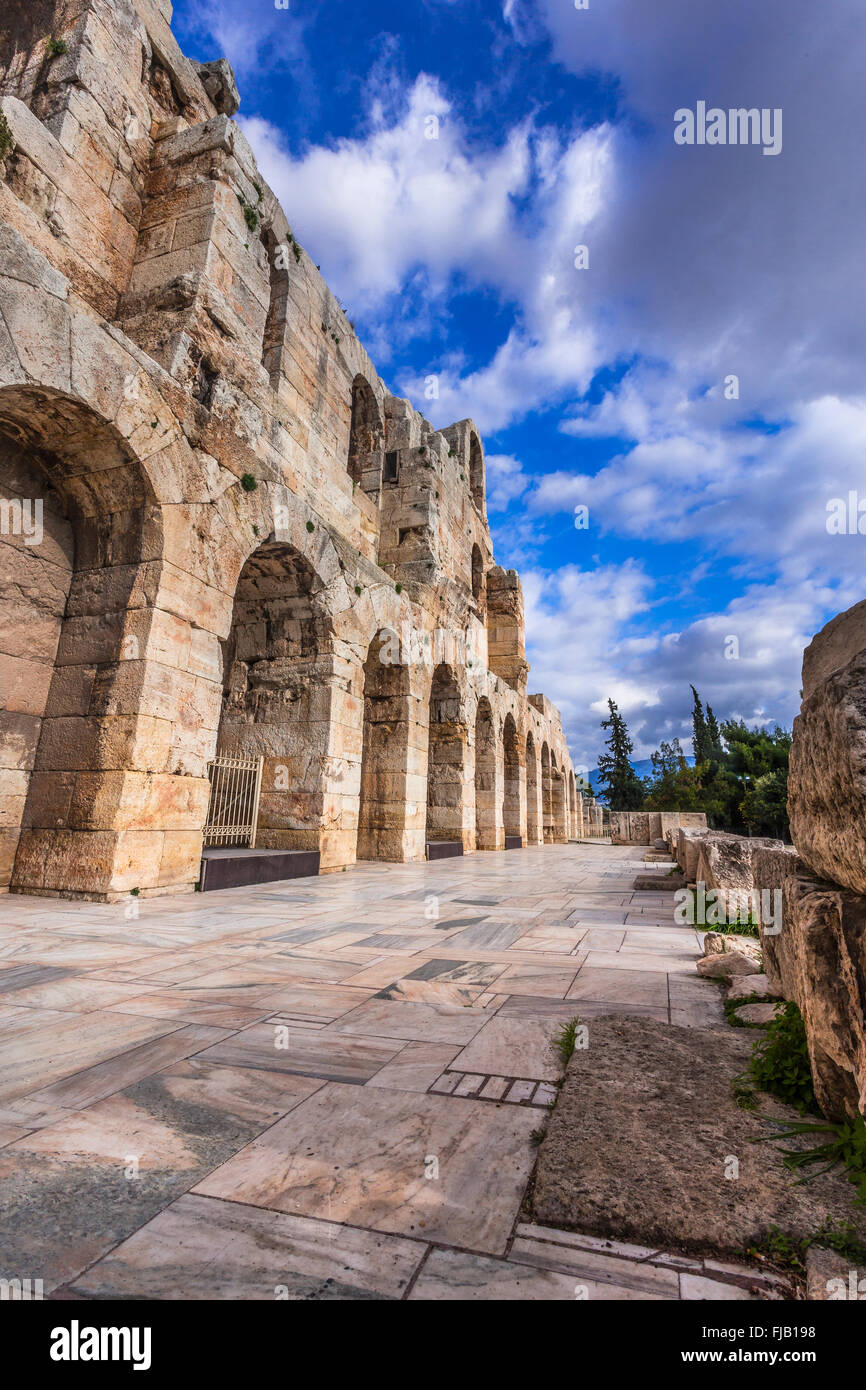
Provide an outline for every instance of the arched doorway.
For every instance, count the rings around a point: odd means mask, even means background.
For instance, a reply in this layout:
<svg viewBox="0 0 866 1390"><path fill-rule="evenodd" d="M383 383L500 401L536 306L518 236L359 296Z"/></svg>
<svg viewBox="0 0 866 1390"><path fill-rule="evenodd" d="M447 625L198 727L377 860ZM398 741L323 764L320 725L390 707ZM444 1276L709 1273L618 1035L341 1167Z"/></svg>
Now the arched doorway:
<svg viewBox="0 0 866 1390"><path fill-rule="evenodd" d="M513 716L509 713L505 719L503 728L504 776L503 821L505 837L521 837L520 764L517 731Z"/></svg>
<svg viewBox="0 0 866 1390"><path fill-rule="evenodd" d="M80 401L38 388L9 386L0 392L0 656L3 678L0 694L0 785L6 810L0 837L0 885L24 892L35 890L100 897L158 880L165 846L162 824L154 828L155 810L173 795L170 737L181 714L180 701L146 658L155 619L151 608L155 558L162 554L161 516L147 478L124 440ZM187 779L187 799L206 799L206 784ZM137 832L135 862L120 844L130 831Z"/></svg>
<svg viewBox="0 0 866 1390"><path fill-rule="evenodd" d="M407 666L388 659L398 648L393 633L382 631L371 642L363 672L364 715L357 853L358 859L404 860L409 732L409 675Z"/></svg>
<svg viewBox="0 0 866 1390"><path fill-rule="evenodd" d="M333 666L331 627L322 602L322 585L309 563L293 546L270 538L248 557L237 582L230 633L223 646L223 696L216 755L241 758L264 757L257 846L265 849L319 850L324 806L324 771L329 754L330 694Z"/></svg>
<svg viewBox="0 0 866 1390"><path fill-rule="evenodd" d="M479 701L475 724L475 847L479 850L492 850L498 848L497 812L497 769L496 732L490 703L485 697Z"/></svg>
<svg viewBox="0 0 866 1390"><path fill-rule="evenodd" d="M551 788L553 835L554 842L567 842L565 785L563 772L557 768L554 757L551 767Z"/></svg>
<svg viewBox="0 0 866 1390"><path fill-rule="evenodd" d="M542 746L541 757L541 787L543 843L552 843L554 839L553 804L551 762L548 745L545 741Z"/></svg>
<svg viewBox="0 0 866 1390"><path fill-rule="evenodd" d="M353 384L348 469L352 481L370 495L378 497L381 488L384 444L384 431L380 411L373 390L365 378L360 374L355 377Z"/></svg>
<svg viewBox="0 0 866 1390"><path fill-rule="evenodd" d="M472 549L471 565L472 579L472 593L478 607L483 610L485 603L485 587L483 557L479 546L475 544Z"/></svg>
<svg viewBox="0 0 866 1390"><path fill-rule="evenodd" d="M464 794L466 727L463 717L459 688L451 666L441 663L434 671L431 687L429 709L426 841L459 841L462 845L464 838Z"/></svg>
<svg viewBox="0 0 866 1390"><path fill-rule="evenodd" d="M531 846L539 843L539 803L538 764L533 736L531 731L527 733L525 758L526 762L527 841Z"/></svg>

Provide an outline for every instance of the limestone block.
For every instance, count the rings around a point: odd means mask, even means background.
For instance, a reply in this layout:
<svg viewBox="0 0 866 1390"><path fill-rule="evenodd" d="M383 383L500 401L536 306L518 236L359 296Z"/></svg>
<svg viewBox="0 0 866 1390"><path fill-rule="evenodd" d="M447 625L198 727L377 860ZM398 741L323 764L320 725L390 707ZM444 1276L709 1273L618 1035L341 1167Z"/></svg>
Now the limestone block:
<svg viewBox="0 0 866 1390"><path fill-rule="evenodd" d="M159 887L170 886L174 888L186 884L194 884L199 880L201 871L202 835L200 830L195 831L167 830L163 838L162 850L157 881Z"/></svg>
<svg viewBox="0 0 866 1390"><path fill-rule="evenodd" d="M866 899L804 872L785 877L782 934L775 940L784 947L777 952L776 963L781 970L783 995L797 1003L804 1017L817 1098L826 1116L837 1118L866 1110Z"/></svg>
<svg viewBox="0 0 866 1390"><path fill-rule="evenodd" d="M696 883L698 878L698 861L700 848L699 839L710 832L705 830L680 827L677 832L676 849L677 862L687 881L691 883Z"/></svg>
<svg viewBox="0 0 866 1390"><path fill-rule="evenodd" d="M4 889L9 886L12 875L15 858L21 832L17 828L0 829L0 889Z"/></svg>
<svg viewBox="0 0 866 1390"><path fill-rule="evenodd" d="M772 919L776 890L781 891L788 876L801 872L805 867L793 845L773 848L760 849L754 854L753 865L755 887L762 903L765 892L775 895L769 899ZM791 943L791 935L785 931L783 918L783 931L777 932L773 929L777 924L772 920L766 923L759 921L764 960L764 969L777 994L783 994L783 977L791 975L793 965L785 959Z"/></svg>
<svg viewBox="0 0 866 1390"><path fill-rule="evenodd" d="M866 796L866 649L818 683L803 703L794 725L794 740L790 758L789 809L792 837L802 859L813 872L857 893L866 893L866 822L862 813ZM815 670L821 668L816 657Z"/></svg>
<svg viewBox="0 0 866 1390"><path fill-rule="evenodd" d="M703 882L709 888L740 895L743 901L754 890L754 876L753 859L756 852L763 848L782 848L782 842L769 839L750 838L714 832L710 832L699 840L696 882Z"/></svg>
<svg viewBox="0 0 866 1390"><path fill-rule="evenodd" d="M705 978L717 978L724 979L736 976L755 975L760 973L760 967L756 962L746 955L736 951L728 951L721 954L712 954L704 957L697 962L697 972Z"/></svg>

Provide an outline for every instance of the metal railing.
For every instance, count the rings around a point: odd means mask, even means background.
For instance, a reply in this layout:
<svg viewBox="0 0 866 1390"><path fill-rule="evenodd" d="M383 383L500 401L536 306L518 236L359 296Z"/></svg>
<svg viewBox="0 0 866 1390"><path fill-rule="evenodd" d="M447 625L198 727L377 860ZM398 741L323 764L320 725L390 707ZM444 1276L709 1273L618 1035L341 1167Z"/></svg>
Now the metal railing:
<svg viewBox="0 0 866 1390"><path fill-rule="evenodd" d="M601 839L606 838L609 832L604 822L604 809L601 805L590 803L584 798L577 808L578 832L578 838L589 839Z"/></svg>
<svg viewBox="0 0 866 1390"><path fill-rule="evenodd" d="M259 804L264 758L218 757L208 764L208 774L211 786L209 804L204 833L205 847L223 846L255 848Z"/></svg>

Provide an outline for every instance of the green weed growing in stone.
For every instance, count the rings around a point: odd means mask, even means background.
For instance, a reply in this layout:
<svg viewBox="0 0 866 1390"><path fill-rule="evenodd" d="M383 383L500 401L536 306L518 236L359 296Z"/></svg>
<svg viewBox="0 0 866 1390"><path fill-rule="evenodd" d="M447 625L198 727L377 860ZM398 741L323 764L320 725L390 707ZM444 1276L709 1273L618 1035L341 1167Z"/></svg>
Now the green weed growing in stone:
<svg viewBox="0 0 866 1390"><path fill-rule="evenodd" d="M758 1245L749 1248L746 1253L752 1256L764 1255L780 1266L800 1272L805 1270L806 1255L810 1247L814 1246L833 1250L855 1264L866 1264L866 1245L854 1226L848 1225L835 1225L830 1221L825 1221L820 1228L810 1235L802 1238L791 1237L774 1224Z"/></svg>
<svg viewBox="0 0 866 1390"><path fill-rule="evenodd" d="M0 162L6 159L10 153L14 152L15 143L10 126L4 114L0 111Z"/></svg>
<svg viewBox="0 0 866 1390"><path fill-rule="evenodd" d="M246 472L241 478L241 485L244 491L248 492L252 492L256 490L258 485L257 481L254 476Z"/></svg>
<svg viewBox="0 0 866 1390"><path fill-rule="evenodd" d="M62 56L68 53L68 46L62 38L59 39L52 36L47 40L47 52L51 57Z"/></svg>
<svg viewBox="0 0 866 1390"><path fill-rule="evenodd" d="M575 1050L577 1038L577 1030L580 1025L580 1018L576 1016L564 1025L554 1040L554 1045L558 1051L564 1064L568 1063Z"/></svg>
<svg viewBox="0 0 866 1390"><path fill-rule="evenodd" d="M306 526L307 531L312 534L315 528L313 521L307 521Z"/></svg>
<svg viewBox="0 0 866 1390"><path fill-rule="evenodd" d="M758 1040L746 1072L747 1079L758 1089L767 1092L792 1105L802 1113L817 1112L804 1023L797 1005L789 1001L766 1029L762 1038Z"/></svg>
<svg viewBox="0 0 866 1390"><path fill-rule="evenodd" d="M856 1205L866 1206L866 1125L861 1115L851 1120L819 1123L805 1122L790 1125L771 1137L784 1140L809 1135L825 1135L830 1137L808 1149L780 1149L785 1167L794 1172L804 1172L799 1182L805 1182L832 1170L841 1165L852 1183L857 1187ZM824 1164L816 1173L802 1171L818 1164Z"/></svg>

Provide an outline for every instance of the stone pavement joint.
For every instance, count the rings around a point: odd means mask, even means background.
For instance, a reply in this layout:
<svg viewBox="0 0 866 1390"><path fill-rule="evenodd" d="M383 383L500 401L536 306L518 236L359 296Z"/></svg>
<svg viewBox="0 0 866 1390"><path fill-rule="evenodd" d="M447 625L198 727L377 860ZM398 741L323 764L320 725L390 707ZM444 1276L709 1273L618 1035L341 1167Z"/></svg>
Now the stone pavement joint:
<svg viewBox="0 0 866 1390"><path fill-rule="evenodd" d="M705 1028L720 1022L718 990L693 973L701 949L694 929L673 924L673 893L656 893L648 906L632 888L639 850L584 842L413 864L361 863L350 873L220 893L147 899L129 920L124 905L0 897L0 1175L7 1197L0 1247L0 1275L42 1277L47 1293L66 1288L80 1297L521 1299L778 1297L775 1282L754 1272L521 1224L521 1211L535 1162L541 1112L555 1101L563 1064L554 1041L564 1025L578 1016L592 1034L593 1019L611 1011ZM424 900L438 896L441 916L431 933Z"/></svg>

